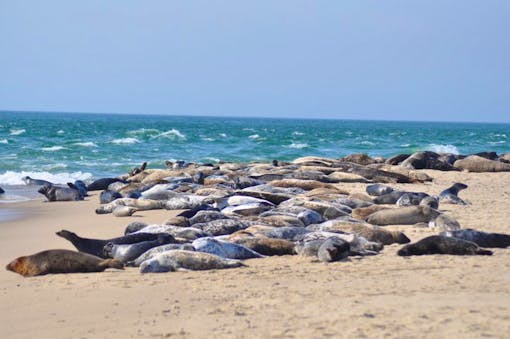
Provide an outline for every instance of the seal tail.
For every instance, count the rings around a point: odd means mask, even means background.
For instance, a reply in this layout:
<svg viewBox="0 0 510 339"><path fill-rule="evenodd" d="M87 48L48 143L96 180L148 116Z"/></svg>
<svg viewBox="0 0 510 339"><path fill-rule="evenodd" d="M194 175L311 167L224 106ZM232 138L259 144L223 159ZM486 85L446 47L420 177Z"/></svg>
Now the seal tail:
<svg viewBox="0 0 510 339"><path fill-rule="evenodd" d="M493 253L492 251L483 249L480 249L475 252L478 255L492 255Z"/></svg>
<svg viewBox="0 0 510 339"><path fill-rule="evenodd" d="M118 260L114 259L105 259L99 263L100 267L103 267L104 269L109 268L114 268L123 270L124 268L124 266L122 262Z"/></svg>

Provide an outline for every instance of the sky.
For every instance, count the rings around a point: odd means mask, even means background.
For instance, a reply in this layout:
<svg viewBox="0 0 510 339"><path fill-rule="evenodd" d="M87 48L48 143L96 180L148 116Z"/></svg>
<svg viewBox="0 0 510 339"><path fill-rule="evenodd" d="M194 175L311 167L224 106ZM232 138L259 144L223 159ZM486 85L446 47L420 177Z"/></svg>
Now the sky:
<svg viewBox="0 0 510 339"><path fill-rule="evenodd" d="M47 1L0 1L0 110L11 110L233 116L398 120L510 122L510 1L444 1L337 1L264 0L248 1L131 1L127 0Z"/></svg>

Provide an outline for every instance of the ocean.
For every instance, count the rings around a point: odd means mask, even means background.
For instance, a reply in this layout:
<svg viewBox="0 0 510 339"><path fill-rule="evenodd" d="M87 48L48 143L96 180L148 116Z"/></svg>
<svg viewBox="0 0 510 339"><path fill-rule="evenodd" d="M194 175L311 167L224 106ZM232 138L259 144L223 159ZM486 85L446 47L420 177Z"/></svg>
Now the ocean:
<svg viewBox="0 0 510 339"><path fill-rule="evenodd" d="M125 173L131 168L147 160L149 168L165 168L164 160L181 160L199 162L233 161L237 162L283 160L292 160L298 157L312 155L337 158L354 153L366 153L372 156L390 156L401 153L410 153L421 150L469 154L483 151L510 152L510 124L435 122L331 120L264 118L175 116L24 112L0 112L0 185L7 193L0 196L0 202L18 201L32 198L38 194L25 188L21 179L25 175L62 184L79 179L88 182L100 177L115 176Z"/></svg>

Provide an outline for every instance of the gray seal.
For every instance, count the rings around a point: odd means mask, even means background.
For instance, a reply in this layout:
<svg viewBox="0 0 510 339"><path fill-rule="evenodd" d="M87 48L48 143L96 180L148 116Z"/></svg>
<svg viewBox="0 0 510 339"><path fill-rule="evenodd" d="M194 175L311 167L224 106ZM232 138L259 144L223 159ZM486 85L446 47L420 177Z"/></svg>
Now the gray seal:
<svg viewBox="0 0 510 339"><path fill-rule="evenodd" d="M212 254L228 259L243 259L260 258L264 257L264 256L242 245L224 241L220 241L216 239L209 237L203 237L205 238L200 238L193 241L192 244L196 251L208 253Z"/></svg>
<svg viewBox="0 0 510 339"><path fill-rule="evenodd" d="M369 185L366 187L366 191L369 195L374 196L381 196L392 192L395 190L391 187L386 185L380 184L371 184L373 185Z"/></svg>
<svg viewBox="0 0 510 339"><path fill-rule="evenodd" d="M510 235L506 234L496 233L491 233L479 231L472 229L462 229L464 230L449 231L443 232L440 234L448 237L452 237L476 243L479 247L496 248L505 248L510 246Z"/></svg>
<svg viewBox="0 0 510 339"><path fill-rule="evenodd" d="M128 266L133 266L138 267L144 261L148 260L152 258L158 254L171 250L180 250L195 251L195 248L189 243L182 244L167 244L159 246L154 247L148 250L141 255L133 261L127 263Z"/></svg>
<svg viewBox="0 0 510 339"><path fill-rule="evenodd" d="M124 263L131 261L135 259L148 250L154 247L170 243L176 240L169 234L159 234L156 240L144 241L132 244L121 244L117 245L112 243L107 243L104 247L104 254L109 257L116 259Z"/></svg>
<svg viewBox="0 0 510 339"><path fill-rule="evenodd" d="M83 196L81 196L79 190L68 187L61 187L45 185L38 189L38 193L42 194L46 197L49 202L60 201L74 201L83 200Z"/></svg>
<svg viewBox="0 0 510 339"><path fill-rule="evenodd" d="M15 259L6 266L6 269L19 274L25 277L29 277L48 274L65 273L74 273L101 272L108 268L123 269L123 264L117 260L111 259L104 259L85 253L61 249L48 250L28 256L23 256Z"/></svg>
<svg viewBox="0 0 510 339"><path fill-rule="evenodd" d="M46 185L49 186L53 186L54 184L48 181L41 179L34 179L28 176L26 176L22 178L22 181L27 185L33 185L42 186Z"/></svg>
<svg viewBox="0 0 510 339"><path fill-rule="evenodd" d="M466 202L460 198L458 196L459 191L467 188L468 186L466 184L460 183L455 183L450 187L439 194L439 201L442 203L449 203L453 204L466 205Z"/></svg>
<svg viewBox="0 0 510 339"><path fill-rule="evenodd" d="M105 245L109 243L118 244L131 244L144 241L156 240L158 238L158 234L150 233L139 233L131 234L120 237L105 240L99 239L83 238L72 232L67 230L62 230L56 233L57 235L71 242L78 251L90 254L102 258L109 258L104 253L103 249Z"/></svg>
<svg viewBox="0 0 510 339"><path fill-rule="evenodd" d="M349 256L350 248L350 244L346 241L337 237L330 237L325 240L319 247L317 255L320 261L325 262L332 262L340 260L345 259Z"/></svg>
<svg viewBox="0 0 510 339"><path fill-rule="evenodd" d="M222 269L241 267L244 266L240 260L229 259L225 259L209 253L197 252L181 250L171 250L159 254L152 258L141 263L140 268L140 273L150 273L165 272L183 270L199 270Z"/></svg>
<svg viewBox="0 0 510 339"><path fill-rule="evenodd" d="M381 226L390 225L411 225L423 222L428 222L436 218L440 213L436 210L432 209L427 206L411 206L407 207L404 207L392 209L386 209L375 212L367 217L366 221L372 224Z"/></svg>
<svg viewBox="0 0 510 339"><path fill-rule="evenodd" d="M400 256L423 255L439 254L458 255L493 255L492 251L486 250L481 248L476 244L472 242L456 238L437 235L427 237L415 243L406 245L396 253Z"/></svg>

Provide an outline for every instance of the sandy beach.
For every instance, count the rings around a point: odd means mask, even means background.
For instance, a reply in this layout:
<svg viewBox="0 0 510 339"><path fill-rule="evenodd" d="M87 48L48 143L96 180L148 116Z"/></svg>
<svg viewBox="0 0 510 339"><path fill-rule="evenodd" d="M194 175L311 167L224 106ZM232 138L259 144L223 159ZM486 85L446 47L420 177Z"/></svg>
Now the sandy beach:
<svg viewBox="0 0 510 339"><path fill-rule="evenodd" d="M286 256L247 260L244 268L195 272L184 272L142 275L137 268L127 268L123 271L111 270L101 273L48 275L27 279L4 269L0 270L0 311L3 338L41 338L218 337L276 337L427 337L507 337L510 330L510 249L494 249L494 256L461 256L439 255L403 258L395 254L402 245L389 245L379 255L326 264L297 256ZM119 218L110 215L95 215L94 210L99 204L97 191L84 201L47 203L42 200L1 205L0 209L23 212L23 217L0 223L0 262L3 266L16 257L54 248L74 249L69 243L54 233L64 228L84 237L105 238L120 236L129 222L137 220L149 223L160 223L177 212L162 210L137 212L133 217ZM492 232L510 233L510 173L485 173L445 172L426 170L435 181L424 184L396 184L390 186L436 194L456 181L466 183L470 187L460 194L470 205L441 205L440 209L455 217L463 227ZM437 233L431 229L408 226L387 226L402 231L413 241ZM364 192L365 184L337 184L350 192Z"/></svg>

